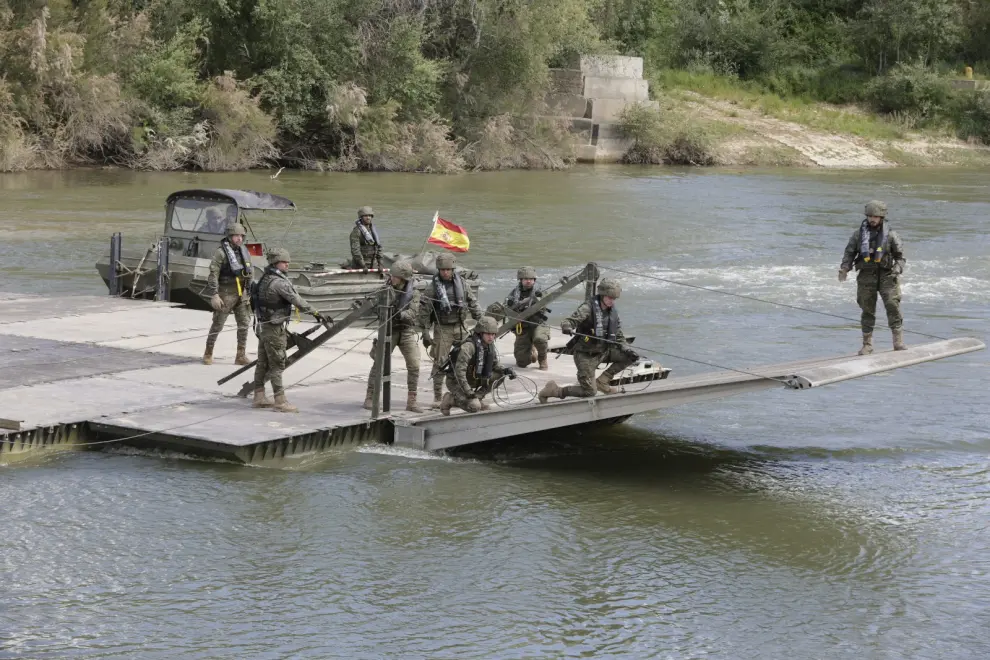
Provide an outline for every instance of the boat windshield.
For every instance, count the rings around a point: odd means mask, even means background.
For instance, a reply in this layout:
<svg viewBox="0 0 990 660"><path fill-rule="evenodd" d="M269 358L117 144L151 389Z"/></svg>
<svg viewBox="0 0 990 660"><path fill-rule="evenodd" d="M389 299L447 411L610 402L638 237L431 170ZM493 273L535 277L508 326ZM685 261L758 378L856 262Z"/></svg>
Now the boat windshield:
<svg viewBox="0 0 990 660"><path fill-rule="evenodd" d="M237 206L233 203L198 199L179 199L174 202L170 221L172 229L223 235L229 222L237 222L238 212Z"/></svg>

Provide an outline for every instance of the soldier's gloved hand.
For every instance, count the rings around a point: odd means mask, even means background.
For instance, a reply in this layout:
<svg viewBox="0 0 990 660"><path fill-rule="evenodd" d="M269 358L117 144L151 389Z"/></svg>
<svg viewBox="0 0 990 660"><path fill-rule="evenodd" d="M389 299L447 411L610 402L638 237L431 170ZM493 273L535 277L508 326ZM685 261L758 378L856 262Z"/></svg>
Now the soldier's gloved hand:
<svg viewBox="0 0 990 660"><path fill-rule="evenodd" d="M225 308L222 300L218 294L214 294L210 300L210 305L214 311L221 311Z"/></svg>
<svg viewBox="0 0 990 660"><path fill-rule="evenodd" d="M322 324L328 324L328 319L315 310L312 314L316 321Z"/></svg>
<svg viewBox="0 0 990 660"><path fill-rule="evenodd" d="M430 338L428 335L424 334L422 338L422 341L424 348L429 349L433 346L434 342Z"/></svg>
<svg viewBox="0 0 990 660"><path fill-rule="evenodd" d="M903 264L901 263L896 263L893 268L893 272L895 275L899 275L903 273Z"/></svg>
<svg viewBox="0 0 990 660"><path fill-rule="evenodd" d="M514 380L518 377L513 367L504 367L503 372L504 376L509 378L510 380Z"/></svg>
<svg viewBox="0 0 990 660"><path fill-rule="evenodd" d="M838 280L839 282L843 282L847 281L848 271L844 269L840 269L838 273Z"/></svg>
<svg viewBox="0 0 990 660"><path fill-rule="evenodd" d="M560 329L564 335L573 335L573 329L569 326L564 326Z"/></svg>

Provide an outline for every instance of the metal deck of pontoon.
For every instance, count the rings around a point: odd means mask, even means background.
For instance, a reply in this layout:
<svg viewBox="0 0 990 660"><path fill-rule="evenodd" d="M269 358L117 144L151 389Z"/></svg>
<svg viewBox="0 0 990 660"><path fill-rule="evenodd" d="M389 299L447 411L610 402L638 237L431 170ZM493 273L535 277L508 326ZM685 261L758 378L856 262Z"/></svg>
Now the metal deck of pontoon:
<svg viewBox="0 0 990 660"><path fill-rule="evenodd" d="M417 415L404 412L405 378L400 353L393 354L392 412L373 421L362 405L369 366L370 330L349 327L284 374L290 400L301 409L296 415L251 409L249 401L234 395L251 373L218 387L215 381L233 370L234 328L232 319L218 341L213 367L199 363L211 314L169 304L96 296L50 297L0 293L0 460L47 447L100 446L87 443L104 441L256 464L347 445L369 442L394 442L431 451L562 427L624 419L638 413L781 385L780 378L799 388L813 387L984 349L982 341L964 338L913 346L907 351L827 358L749 369L754 375L724 372L668 379L632 393L506 407L475 414L457 413L445 418L433 411ZM550 359L550 371L521 370L540 386L551 378L564 383L574 381L572 361ZM430 361L424 356L420 384L421 401L431 401ZM500 340L500 352L511 360L511 335ZM513 399L522 403L530 397L520 391ZM255 353L254 336L249 336L248 352ZM564 343L556 331L551 345Z"/></svg>

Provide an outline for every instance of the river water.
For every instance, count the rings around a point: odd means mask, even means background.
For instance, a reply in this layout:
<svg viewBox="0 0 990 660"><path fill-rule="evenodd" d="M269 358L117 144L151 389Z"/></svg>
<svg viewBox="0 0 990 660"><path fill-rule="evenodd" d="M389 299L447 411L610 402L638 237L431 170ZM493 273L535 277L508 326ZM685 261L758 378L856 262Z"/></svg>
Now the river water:
<svg viewBox="0 0 990 660"><path fill-rule="evenodd" d="M810 391L773 390L634 418L610 430L494 444L443 456L373 447L327 454L294 469L261 469L119 450L69 454L0 468L0 657L48 658L607 657L648 658L986 658L990 653L990 436L988 353L981 352ZM106 292L92 265L116 229L129 241L147 242L161 229L164 195L176 189L207 186L253 188L287 195L301 207L293 216L256 217L254 231L291 249L295 261L342 259L357 206L372 204L389 250L415 252L425 238L433 211L467 228L473 248L461 261L483 274L482 304L506 295L518 265L533 264L549 280L588 262L856 318L855 284L834 278L842 250L869 198L885 199L908 252L903 292L906 329L935 335L987 337L990 326L990 191L982 172L933 170L855 172L582 168L567 173L519 172L455 176L268 174L191 175L93 171L0 175L0 290L65 294ZM611 273L621 278L624 326L642 348L733 367L847 353L859 348L858 323L706 292L642 277ZM675 376L713 369L663 355ZM554 306L554 318L570 311L576 300ZM877 330L878 348L889 348L889 333Z"/></svg>

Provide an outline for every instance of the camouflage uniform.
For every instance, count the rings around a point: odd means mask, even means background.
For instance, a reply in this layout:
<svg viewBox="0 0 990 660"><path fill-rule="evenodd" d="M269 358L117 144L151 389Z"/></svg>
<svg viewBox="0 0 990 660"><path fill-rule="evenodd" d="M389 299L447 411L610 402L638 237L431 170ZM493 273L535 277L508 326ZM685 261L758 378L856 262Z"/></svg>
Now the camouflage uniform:
<svg viewBox="0 0 990 660"><path fill-rule="evenodd" d="M401 261L395 263L390 270L392 276L403 278L404 284L397 286L391 284L396 307L392 323L392 351L397 346L405 362L407 373L407 388L408 392L406 410L412 412L425 412L417 406L418 384L420 369L420 355L416 329L420 313L420 293L415 288L413 280L414 274L412 267L408 262ZM371 409L374 386L378 365L374 363L369 374L364 409ZM377 339L374 339L371 351L371 358L376 358ZM405 296L408 300L403 302ZM408 294L407 287L411 290Z"/></svg>
<svg viewBox="0 0 990 660"><path fill-rule="evenodd" d="M358 209L358 219L350 234L351 268L368 269L376 267L375 258L381 249L381 244L372 222L364 226L372 236L372 241L369 241L359 225L362 221L362 216L374 216L373 209L366 206Z"/></svg>
<svg viewBox="0 0 990 660"><path fill-rule="evenodd" d="M253 272L249 254L244 246L235 246L225 237L224 241L229 249L243 260L245 268L234 271L231 266L227 251L223 245L216 250L212 258L204 294L209 297L214 308L212 323L210 327L203 359L204 364L212 364L215 343L232 311L237 325L237 351L234 364L249 364L246 355L246 341L252 315L250 307L250 288ZM236 234L245 235L244 227L239 224L233 224L228 227L228 237ZM238 291L238 278L240 282L240 291Z"/></svg>
<svg viewBox="0 0 990 660"><path fill-rule="evenodd" d="M467 412L477 412L486 410L490 407L482 400L490 392L494 382L504 375L513 375L511 371L500 364L494 343L485 346L481 333L496 333L498 326L497 322L491 317L486 316L478 322L470 338L460 344L455 360L446 376L446 384L448 391L443 397L440 408L442 415L449 415L451 408L455 406ZM490 372L486 376L484 372L485 364L478 366L476 358L479 345L488 351L485 362L490 362Z"/></svg>
<svg viewBox="0 0 990 660"><path fill-rule="evenodd" d="M285 368L288 333L286 325L290 319L293 306L306 313L311 314L321 321L322 317L304 300L297 293L286 275L277 269L275 264L282 261L289 262L289 253L284 250L274 250L268 254L269 265L258 284L258 321L260 326L258 356L254 379L255 395L254 407L267 407L272 405L264 396L265 381L270 378L275 399L274 408L284 412L296 412L296 408L288 404L285 398L282 375Z"/></svg>
<svg viewBox="0 0 990 660"><path fill-rule="evenodd" d="M550 310L542 310L523 321L517 323L513 330L514 336L514 355L517 366L523 368L538 360L540 370L548 370L547 353L550 336L547 313ZM522 279L536 279L536 271L531 267L523 267L516 272L520 283L507 297L504 304L507 311L507 320L512 321L512 312L522 313L545 294L534 285L531 289L523 289Z"/></svg>
<svg viewBox="0 0 990 660"><path fill-rule="evenodd" d="M863 335L863 347L860 351L861 355L873 353L872 337L876 321L875 311L878 296L882 299L886 310L888 325L891 329L895 351L906 348L903 342L903 319L900 308L901 296L899 278L906 262L902 241L894 230L890 229L886 220L886 205L876 200L866 205L866 214L883 217L883 224L875 229L864 224L869 234L869 248L871 256L865 257L861 254L863 226L854 232L846 246L840 268L840 281L844 281L846 273L855 268L857 272L857 302L861 309L861 327ZM875 259L879 247L880 259ZM887 237L883 241L884 230Z"/></svg>
<svg viewBox="0 0 990 660"><path fill-rule="evenodd" d="M439 369L454 344L468 337L469 333L465 325L466 317L470 316L476 320L480 319L482 315L477 299L466 281L455 271L453 280L448 281L440 280L439 273L423 292L427 299L420 306L420 317L418 325L424 329L423 341L434 364L432 375L434 382L434 407L439 407L444 379L444 373ZM440 254L436 261L438 270L455 267L452 255ZM438 291L437 286L443 286L450 308L445 311L441 301L442 297ZM456 299L456 290L454 279L460 280L460 288L464 296L459 305ZM432 342L429 334L431 326L433 330Z"/></svg>
<svg viewBox="0 0 990 660"><path fill-rule="evenodd" d="M565 334L576 333L572 343L574 360L577 371L578 385L561 387L551 380L539 393L540 402L545 403L549 397L593 397L597 390L605 394L612 394L615 390L609 385L612 378L638 360L638 356L625 342L617 309L613 303L612 309L605 309L601 304L601 296L606 295L618 300L621 290L617 282L605 279L599 284L598 293L590 302L585 302L570 316L562 322L561 327ZM610 363L599 377L595 378L596 368L603 363ZM601 331L596 327L595 314L591 305L595 305L600 319Z"/></svg>

